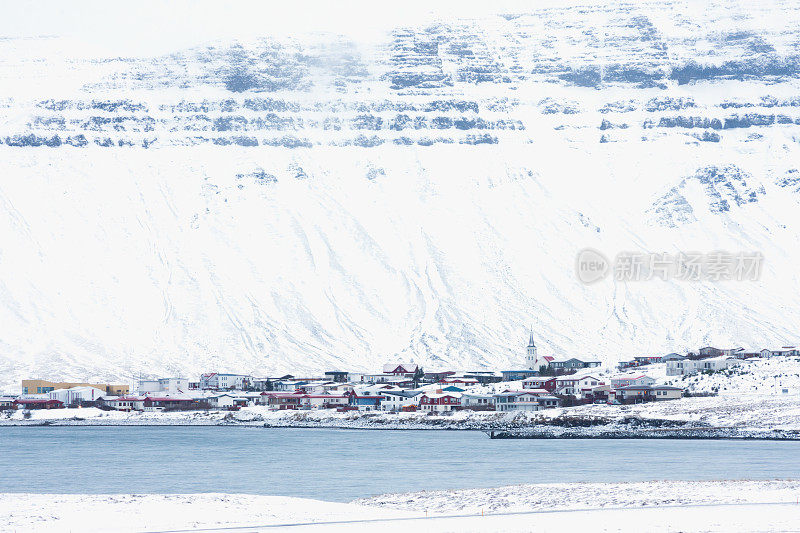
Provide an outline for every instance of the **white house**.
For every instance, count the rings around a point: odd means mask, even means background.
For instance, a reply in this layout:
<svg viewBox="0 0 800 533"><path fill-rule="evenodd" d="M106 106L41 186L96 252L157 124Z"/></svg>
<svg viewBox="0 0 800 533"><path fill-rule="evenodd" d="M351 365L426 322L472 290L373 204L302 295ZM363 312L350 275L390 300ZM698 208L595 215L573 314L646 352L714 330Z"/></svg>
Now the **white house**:
<svg viewBox="0 0 800 533"><path fill-rule="evenodd" d="M464 392L461 397L461 407L467 409L472 409L489 410L494 409L495 402L494 395L490 394L470 393Z"/></svg>
<svg viewBox="0 0 800 533"><path fill-rule="evenodd" d="M573 375L567 375L565 376L560 376L556 378L556 383L555 392L558 394L578 396L578 385L580 378Z"/></svg>
<svg viewBox="0 0 800 533"><path fill-rule="evenodd" d="M688 359L682 360L670 360L666 362L666 376L687 375L697 373L697 364L701 361Z"/></svg>
<svg viewBox="0 0 800 533"><path fill-rule="evenodd" d="M49 392L47 398L60 401L66 406L80 404L84 402L94 402L106 395L105 391L93 387L85 386L79 386L66 389L57 389Z"/></svg>
<svg viewBox="0 0 800 533"><path fill-rule="evenodd" d="M496 410L501 412L516 411L537 411L545 408L539 400L540 395L531 391L511 391L496 394L494 395ZM551 398L548 396L542 396L546 398Z"/></svg>
<svg viewBox="0 0 800 533"><path fill-rule="evenodd" d="M211 390L234 389L239 390L243 389L250 384L252 377L247 375L216 373L207 373L200 376L200 388L206 390Z"/></svg>
<svg viewBox="0 0 800 533"><path fill-rule="evenodd" d="M610 379L611 386L616 389L617 388L633 385L651 385L655 383L655 379L644 374L636 373L629 373L627 374L623 374L612 376Z"/></svg>
<svg viewBox="0 0 800 533"><path fill-rule="evenodd" d="M580 378L577 383L577 395L583 397L591 395L593 390L597 387L599 387L605 384L603 380L595 376L591 375L587 375Z"/></svg>
<svg viewBox="0 0 800 533"><path fill-rule="evenodd" d="M105 396L103 402L104 404L116 410L127 411L131 411L135 410L139 411L143 410L143 403L146 397L140 396Z"/></svg>
<svg viewBox="0 0 800 533"><path fill-rule="evenodd" d="M248 402L247 398L242 398L236 395L227 393L206 397L210 407L218 409L224 409L231 408L237 405L247 404Z"/></svg>
<svg viewBox="0 0 800 533"><path fill-rule="evenodd" d="M344 395L318 394L304 394L299 399L299 407L302 409L314 409L331 408L346 405L349 403L349 397Z"/></svg>
<svg viewBox="0 0 800 533"><path fill-rule="evenodd" d="M378 392L382 397L380 405L380 409L384 411L397 412L409 407L410 406L418 406L419 399L422 392L418 391L398 390L384 390Z"/></svg>
<svg viewBox="0 0 800 533"><path fill-rule="evenodd" d="M163 393L176 394L187 392L189 389L189 384L188 379L182 378L161 378L150 380L139 380L137 386L137 390L139 394Z"/></svg>
<svg viewBox="0 0 800 533"><path fill-rule="evenodd" d="M739 363L735 358L728 356L721 356L719 357L705 359L697 361L697 371L718 371L726 369Z"/></svg>

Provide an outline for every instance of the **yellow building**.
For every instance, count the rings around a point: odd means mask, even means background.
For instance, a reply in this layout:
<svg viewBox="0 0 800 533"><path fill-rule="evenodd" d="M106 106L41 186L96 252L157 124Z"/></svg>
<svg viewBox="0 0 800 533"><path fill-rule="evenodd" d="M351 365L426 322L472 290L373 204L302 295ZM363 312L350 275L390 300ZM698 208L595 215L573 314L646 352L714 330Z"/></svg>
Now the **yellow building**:
<svg viewBox="0 0 800 533"><path fill-rule="evenodd" d="M109 395L125 395L129 393L129 385L113 384L72 383L68 382L52 382L44 380L34 379L32 380L22 380L22 394L37 394L46 393L56 389L66 389L74 387L93 387L104 391Z"/></svg>

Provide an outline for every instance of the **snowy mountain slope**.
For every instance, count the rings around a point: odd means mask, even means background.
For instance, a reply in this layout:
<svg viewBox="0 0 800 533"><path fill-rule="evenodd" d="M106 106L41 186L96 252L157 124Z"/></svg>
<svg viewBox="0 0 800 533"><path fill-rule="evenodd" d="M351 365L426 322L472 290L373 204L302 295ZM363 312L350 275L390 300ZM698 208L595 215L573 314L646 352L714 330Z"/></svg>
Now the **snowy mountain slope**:
<svg viewBox="0 0 800 533"><path fill-rule="evenodd" d="M320 32L283 32L275 16L265 28L164 36L170 50L133 39L141 29L122 28L118 35L74 33L50 20L47 34L8 30L0 45L0 161L0 384L9 388L21 378L128 379L140 374L196 374L203 371L312 372L333 368L373 369L386 360L411 359L428 367L521 366L527 327L532 323L541 352L615 359L642 353L685 350L705 344L769 346L796 343L800 324L796 244L800 239L798 172L800 128L800 11L788 2L758 6L722 1L700 11L680 2L594 3L526 8L513 4L464 7L462 16L424 10L376 25L336 18ZM581 285L574 274L575 254L587 246L603 252L760 251L766 259L760 281L707 283L651 281Z"/></svg>

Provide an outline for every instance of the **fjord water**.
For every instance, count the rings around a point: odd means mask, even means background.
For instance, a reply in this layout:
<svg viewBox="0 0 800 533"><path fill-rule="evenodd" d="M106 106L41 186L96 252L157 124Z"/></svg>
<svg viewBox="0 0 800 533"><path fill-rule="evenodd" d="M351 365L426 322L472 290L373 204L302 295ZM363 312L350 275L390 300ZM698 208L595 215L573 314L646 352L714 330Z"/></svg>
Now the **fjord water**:
<svg viewBox="0 0 800 533"><path fill-rule="evenodd" d="M394 431L319 429L287 429L232 427L138 427L0 427L0 492L63 493L181 493L214 492L297 496L333 501L345 501L390 492L499 486L522 483L639 481L665 479L680 480L800 478L800 442L695 440L491 440L479 431Z"/></svg>

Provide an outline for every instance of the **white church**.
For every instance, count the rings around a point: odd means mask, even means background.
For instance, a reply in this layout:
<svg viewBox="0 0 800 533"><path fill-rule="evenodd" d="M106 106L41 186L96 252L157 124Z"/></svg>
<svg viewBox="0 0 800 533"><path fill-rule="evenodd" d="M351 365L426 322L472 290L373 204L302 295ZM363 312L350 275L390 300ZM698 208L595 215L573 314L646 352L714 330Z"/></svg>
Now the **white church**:
<svg viewBox="0 0 800 533"><path fill-rule="evenodd" d="M537 350L534 340L533 330L531 327L529 342L526 355L526 365L527 369L539 371L542 366L548 367L553 359L553 357L538 357Z"/></svg>

